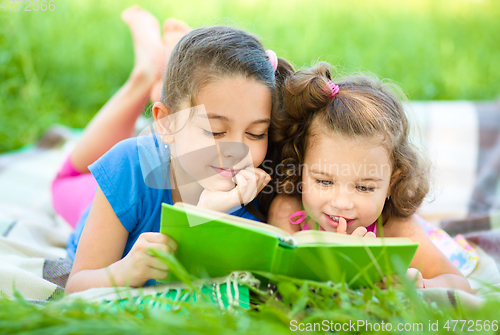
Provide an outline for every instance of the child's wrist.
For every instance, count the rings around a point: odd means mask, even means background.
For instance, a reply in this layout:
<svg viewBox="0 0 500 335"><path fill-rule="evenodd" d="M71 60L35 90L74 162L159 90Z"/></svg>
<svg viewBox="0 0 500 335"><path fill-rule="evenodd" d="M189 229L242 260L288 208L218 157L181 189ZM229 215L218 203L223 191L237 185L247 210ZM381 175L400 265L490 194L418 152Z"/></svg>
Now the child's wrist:
<svg viewBox="0 0 500 335"><path fill-rule="evenodd" d="M214 197L204 197L199 200L197 207L213 210L225 213L227 211L235 206L236 205L231 205L230 201L226 199L216 199L219 201L214 201Z"/></svg>
<svg viewBox="0 0 500 335"><path fill-rule="evenodd" d="M123 271L121 269L121 261L123 260L120 260L108 266L108 275L111 286L116 286L121 287L125 286L125 281L126 281L123 275Z"/></svg>

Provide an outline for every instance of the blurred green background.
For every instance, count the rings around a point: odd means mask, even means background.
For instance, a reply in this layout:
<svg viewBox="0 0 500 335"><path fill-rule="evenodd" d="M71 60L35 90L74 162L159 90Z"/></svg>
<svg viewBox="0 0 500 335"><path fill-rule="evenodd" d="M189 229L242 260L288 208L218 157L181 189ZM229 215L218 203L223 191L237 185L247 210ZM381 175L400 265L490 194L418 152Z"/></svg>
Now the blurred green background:
<svg viewBox="0 0 500 335"><path fill-rule="evenodd" d="M120 19L121 11L135 3L152 12L161 22L170 16L184 20L193 27L215 24L227 24L243 28L260 36L266 48L274 49L280 57L287 58L298 67L307 66L318 60L325 60L337 66L345 72L358 71L369 71L381 77L390 78L400 85L412 100L492 100L500 97L500 0L427 0L415 1L393 0L317 0L313 1L293 0L256 0L236 1L232 0L142 1L55 0L55 11L17 11L18 1L9 12L11 3L7 1L7 10L0 9L0 152L14 149L33 142L51 125L56 123L82 128L105 102L126 80L133 64L133 50L129 29Z"/></svg>

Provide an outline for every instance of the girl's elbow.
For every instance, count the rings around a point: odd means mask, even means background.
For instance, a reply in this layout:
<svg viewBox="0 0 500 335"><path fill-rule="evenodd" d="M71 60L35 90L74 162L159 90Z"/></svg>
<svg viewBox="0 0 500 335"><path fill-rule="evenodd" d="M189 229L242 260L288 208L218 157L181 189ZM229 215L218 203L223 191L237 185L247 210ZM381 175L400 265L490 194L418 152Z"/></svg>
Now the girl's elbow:
<svg viewBox="0 0 500 335"><path fill-rule="evenodd" d="M81 285L85 283L83 280L81 271L75 272L72 271L70 274L65 287L65 295L70 294L82 291L86 289L86 288Z"/></svg>
<svg viewBox="0 0 500 335"><path fill-rule="evenodd" d="M75 284L73 278L70 277L67 282L65 288L65 293L66 295L74 293L79 291L75 288Z"/></svg>

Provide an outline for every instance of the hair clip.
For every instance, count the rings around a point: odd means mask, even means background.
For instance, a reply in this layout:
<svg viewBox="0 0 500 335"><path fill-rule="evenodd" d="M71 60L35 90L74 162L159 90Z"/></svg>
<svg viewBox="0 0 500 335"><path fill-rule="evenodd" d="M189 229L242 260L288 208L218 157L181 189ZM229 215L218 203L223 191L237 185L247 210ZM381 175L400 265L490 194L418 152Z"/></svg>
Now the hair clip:
<svg viewBox="0 0 500 335"><path fill-rule="evenodd" d="M270 50L266 50L265 52L267 55L272 66L274 70L275 71L276 71L278 63L278 59L276 53L274 51Z"/></svg>
<svg viewBox="0 0 500 335"><path fill-rule="evenodd" d="M331 92L330 97L330 98L334 97L339 91L339 86L335 84L330 80L329 79L327 85Z"/></svg>

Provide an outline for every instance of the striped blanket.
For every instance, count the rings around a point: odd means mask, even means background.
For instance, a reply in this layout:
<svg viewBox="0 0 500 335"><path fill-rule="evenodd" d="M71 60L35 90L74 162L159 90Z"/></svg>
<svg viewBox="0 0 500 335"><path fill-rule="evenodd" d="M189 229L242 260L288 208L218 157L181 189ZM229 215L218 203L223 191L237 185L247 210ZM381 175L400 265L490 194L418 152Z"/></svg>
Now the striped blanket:
<svg viewBox="0 0 500 335"><path fill-rule="evenodd" d="M71 227L53 213L50 195L50 183L61 163L64 153L63 149L44 149L37 147L31 147L17 152L6 154L0 156L0 294L12 298L16 289L28 300L43 301L58 299L64 295L64 288L71 269L71 263L68 259L65 247L68 236L71 231Z"/></svg>
<svg viewBox="0 0 500 335"><path fill-rule="evenodd" d="M469 102L412 102L412 108L422 136L419 144L430 156L433 167L433 188L426 202L420 210L420 214L453 235L460 233L471 242L480 246L485 252L494 257L496 264L500 265L500 101L475 103Z"/></svg>

